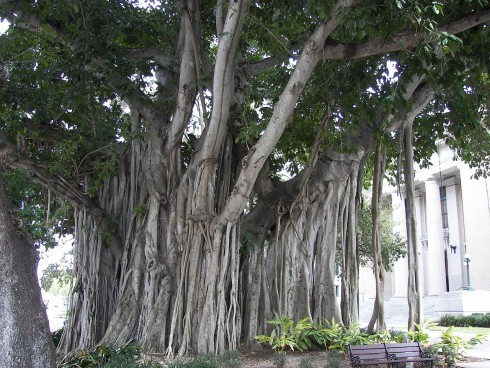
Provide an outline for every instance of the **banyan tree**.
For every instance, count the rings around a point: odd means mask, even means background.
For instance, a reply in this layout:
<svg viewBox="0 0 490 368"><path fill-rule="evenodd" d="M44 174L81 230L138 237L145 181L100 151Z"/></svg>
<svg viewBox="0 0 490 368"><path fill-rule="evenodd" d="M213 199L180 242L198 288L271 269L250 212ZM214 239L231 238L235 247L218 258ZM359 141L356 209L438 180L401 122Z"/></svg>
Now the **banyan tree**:
<svg viewBox="0 0 490 368"><path fill-rule="evenodd" d="M275 312L298 319L308 316L315 321L334 318L348 325L358 320L357 212L373 146L382 140L396 152L401 131L415 119L428 105L436 115L453 96L443 95L437 104L433 98L449 84L464 91L462 78L446 78L442 70L474 71L472 64L450 63L448 49L461 61L473 52L461 40L488 42L486 23L490 16L487 2L469 2L462 8L415 1L208 1L184 0L153 2L117 1L0 1L1 14L11 25L2 37L1 124L0 132L2 164L10 170L20 170L43 187L53 205L70 209L69 230L74 233L75 275L60 352L65 352L99 343L120 344L135 338L147 351L164 352L171 356L255 346L254 336L268 330L266 322ZM334 288L336 262L341 265L341 304ZM424 144L429 147L436 137L433 133ZM392 77L388 65L397 65ZM436 124L443 127L444 116Z"/></svg>

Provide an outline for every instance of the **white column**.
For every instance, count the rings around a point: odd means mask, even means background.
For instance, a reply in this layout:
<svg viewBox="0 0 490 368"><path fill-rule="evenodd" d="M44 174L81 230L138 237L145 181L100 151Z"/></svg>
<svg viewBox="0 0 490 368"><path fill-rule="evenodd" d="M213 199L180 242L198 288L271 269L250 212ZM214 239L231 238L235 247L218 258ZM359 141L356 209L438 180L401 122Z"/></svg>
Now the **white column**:
<svg viewBox="0 0 490 368"><path fill-rule="evenodd" d="M459 205L456 181L454 177L446 180L443 183L446 187L447 208L448 216L449 241L448 256L448 274L450 291L458 290L463 286L462 282L463 282L462 272L463 264L461 261L462 257L461 254L464 254L464 246L462 243L462 238L460 228L460 220Z"/></svg>
<svg viewBox="0 0 490 368"><path fill-rule="evenodd" d="M422 239L424 236L422 229L426 226L422 226L424 219L422 215L423 210L423 206L422 199L420 193L416 192L416 196L414 202L415 206L416 220L416 230L418 250L419 272L419 279L421 282L421 287L420 291L421 295L425 295L428 289L425 275L427 274L425 247L422 243Z"/></svg>
<svg viewBox="0 0 490 368"><path fill-rule="evenodd" d="M428 295L436 295L446 291L445 282L444 242L443 236L441 207L439 183L435 179L430 179L425 182L426 194L426 207L427 229L428 252L427 267L429 273L425 276L429 278L428 287Z"/></svg>
<svg viewBox="0 0 490 368"><path fill-rule="evenodd" d="M400 259L394 264L392 275L392 295L396 297L407 297L407 286L408 274L407 257ZM398 193L392 193L392 206L394 223L393 226L394 231L399 233L402 238L406 240L406 229L405 224L406 220L404 200L406 196L402 195L401 198Z"/></svg>

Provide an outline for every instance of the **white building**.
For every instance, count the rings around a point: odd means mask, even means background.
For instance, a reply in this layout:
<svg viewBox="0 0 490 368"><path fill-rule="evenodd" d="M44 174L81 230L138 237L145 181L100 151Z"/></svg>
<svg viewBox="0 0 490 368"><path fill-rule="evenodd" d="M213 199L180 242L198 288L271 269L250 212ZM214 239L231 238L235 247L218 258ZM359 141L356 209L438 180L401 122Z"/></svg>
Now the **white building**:
<svg viewBox="0 0 490 368"><path fill-rule="evenodd" d="M487 290L483 294L479 292L470 296L487 299L485 295L490 295L490 179L481 178L477 179L472 178L474 171L466 164L455 159L453 152L446 146L441 144L437 153L431 157L431 167L416 170L415 181L415 203L417 226L417 234L420 256L422 292L424 296L435 297L440 300L439 315L445 312L490 311L490 302L480 306L471 308L445 305L448 299L460 299L469 285L477 291ZM403 258L397 262L392 273L387 274L385 288L387 297L406 297L408 276L407 259ZM404 237L405 233L405 218L404 193L398 194L395 188L387 188L385 195L391 195L395 230ZM374 279L371 270L361 270L360 295L362 301L375 296ZM465 259L469 255L469 268L470 281L468 279L468 268Z"/></svg>

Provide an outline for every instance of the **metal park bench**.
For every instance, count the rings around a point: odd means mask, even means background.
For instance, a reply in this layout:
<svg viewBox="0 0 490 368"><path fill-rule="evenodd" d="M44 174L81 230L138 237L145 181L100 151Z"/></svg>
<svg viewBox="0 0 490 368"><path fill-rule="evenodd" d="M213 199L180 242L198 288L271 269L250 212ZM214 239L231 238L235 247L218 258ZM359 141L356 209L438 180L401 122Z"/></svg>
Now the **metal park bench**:
<svg viewBox="0 0 490 368"><path fill-rule="evenodd" d="M349 346L349 350L352 368L360 368L364 366L368 366L385 365L390 368L401 367L405 367L406 363L414 363L413 366L424 367L433 367L434 363L434 359L429 353L423 352L418 342L410 342L406 343L386 343L367 345L353 345Z"/></svg>

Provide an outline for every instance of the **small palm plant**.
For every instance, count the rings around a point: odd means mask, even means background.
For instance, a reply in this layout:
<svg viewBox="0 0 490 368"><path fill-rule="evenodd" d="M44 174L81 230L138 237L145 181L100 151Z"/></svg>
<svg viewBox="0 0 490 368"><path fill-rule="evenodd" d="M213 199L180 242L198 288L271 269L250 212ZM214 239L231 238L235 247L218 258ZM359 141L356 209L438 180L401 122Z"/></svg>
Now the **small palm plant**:
<svg viewBox="0 0 490 368"><path fill-rule="evenodd" d="M286 350L294 351L295 350L303 351L311 347L311 341L309 337L313 330L313 325L308 318L301 319L295 326L293 319L290 317L280 315L275 312L275 318L271 320L267 321L267 323L276 325L276 328L272 331L270 335L259 335L254 338L260 343L267 343L277 352L282 352Z"/></svg>
<svg viewBox="0 0 490 368"><path fill-rule="evenodd" d="M435 352L440 352L444 356L444 360L448 367L454 367L456 362L462 359L467 349L470 349L486 340L486 335L479 333L473 337L467 340L461 337L454 334L454 327L452 326L445 331L441 334L440 341L436 342L432 347Z"/></svg>

